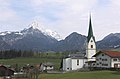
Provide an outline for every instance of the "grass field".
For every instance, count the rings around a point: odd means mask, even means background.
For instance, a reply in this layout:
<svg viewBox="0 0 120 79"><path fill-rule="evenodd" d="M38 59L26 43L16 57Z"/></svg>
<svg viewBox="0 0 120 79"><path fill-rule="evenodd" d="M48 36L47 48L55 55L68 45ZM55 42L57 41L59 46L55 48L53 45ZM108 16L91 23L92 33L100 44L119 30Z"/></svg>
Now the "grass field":
<svg viewBox="0 0 120 79"><path fill-rule="evenodd" d="M40 74L40 78L38 79L120 79L120 71L119 73L115 71L92 71L88 72L70 72L62 74ZM6 65L10 65L19 64L17 65L22 66L28 64L32 64L32 65L41 63L42 61L42 63L47 62L51 62L55 64L56 69L58 69L60 66L61 59L56 59L48 58L50 59L46 58L37 58L33 57L35 58L21 58L7 59L0 59L0 63Z"/></svg>
<svg viewBox="0 0 120 79"><path fill-rule="evenodd" d="M118 73L115 71L93 71L89 72L72 72L61 74L41 74L39 79L120 79L120 74L116 74Z"/></svg>
<svg viewBox="0 0 120 79"><path fill-rule="evenodd" d="M6 59L0 59L0 64L9 65L13 65L18 64L18 66L23 66L27 64L31 64L31 65L43 63L50 62L54 64L56 69L58 69L60 66L61 59L56 59L48 58L50 59L46 58L37 58L33 57L35 58L20 58Z"/></svg>

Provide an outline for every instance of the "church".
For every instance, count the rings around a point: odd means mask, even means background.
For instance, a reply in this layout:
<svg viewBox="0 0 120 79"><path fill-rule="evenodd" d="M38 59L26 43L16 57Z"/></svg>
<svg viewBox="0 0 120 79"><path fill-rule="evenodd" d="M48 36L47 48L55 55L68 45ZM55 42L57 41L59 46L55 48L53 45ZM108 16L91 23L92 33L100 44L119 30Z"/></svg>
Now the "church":
<svg viewBox="0 0 120 79"><path fill-rule="evenodd" d="M97 60L95 59L97 58L93 57L96 53L96 45L95 38L93 34L92 24L91 20L91 16L90 15L89 25L88 34L86 42L86 54L85 55L83 54L71 54L65 57L64 57L62 61L63 61L62 64L62 70L65 71L78 70L84 67L88 67L92 65L94 66L95 64L93 63Z"/></svg>

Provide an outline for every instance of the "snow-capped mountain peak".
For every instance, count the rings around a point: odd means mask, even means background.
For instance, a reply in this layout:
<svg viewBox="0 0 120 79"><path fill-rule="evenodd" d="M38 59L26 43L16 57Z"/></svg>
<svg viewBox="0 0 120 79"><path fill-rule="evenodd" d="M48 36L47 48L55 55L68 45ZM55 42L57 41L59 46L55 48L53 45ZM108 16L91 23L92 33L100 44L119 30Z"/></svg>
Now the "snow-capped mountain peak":
<svg viewBox="0 0 120 79"><path fill-rule="evenodd" d="M56 32L49 29L45 29L43 26L43 25L36 21L35 21L31 23L28 28L25 29L20 31L12 32L8 31L2 32L0 32L0 36L4 36L10 34L23 35L23 37L27 35L27 34L31 34L38 33L36 34L42 33L47 36L49 36L53 38L54 38L59 41L60 40L62 40L61 36Z"/></svg>
<svg viewBox="0 0 120 79"><path fill-rule="evenodd" d="M33 22L30 26L34 29L38 28L36 29L40 28L37 26L39 26L37 22Z"/></svg>
<svg viewBox="0 0 120 79"><path fill-rule="evenodd" d="M43 26L43 25L36 21L33 21L35 22L31 22L33 23L28 26L33 29L37 29L43 33L44 35L53 37L54 38L58 40L62 40L61 36L56 32L49 29L45 29Z"/></svg>
<svg viewBox="0 0 120 79"><path fill-rule="evenodd" d="M4 31L6 32L1 32L0 35L4 35L12 33L9 31Z"/></svg>
<svg viewBox="0 0 120 79"><path fill-rule="evenodd" d="M41 31L44 31L43 25L36 21L32 22L29 26L29 28L37 29Z"/></svg>
<svg viewBox="0 0 120 79"><path fill-rule="evenodd" d="M62 40L61 36L56 32L49 29L46 29L44 33L46 35L52 36L53 37L58 40Z"/></svg>

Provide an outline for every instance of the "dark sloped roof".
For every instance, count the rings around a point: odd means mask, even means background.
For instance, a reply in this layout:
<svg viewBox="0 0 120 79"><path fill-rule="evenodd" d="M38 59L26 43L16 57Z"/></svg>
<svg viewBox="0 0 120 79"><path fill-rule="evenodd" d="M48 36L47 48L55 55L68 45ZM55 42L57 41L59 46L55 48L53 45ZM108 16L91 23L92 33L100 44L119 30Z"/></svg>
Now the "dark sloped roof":
<svg viewBox="0 0 120 79"><path fill-rule="evenodd" d="M77 59L77 58L81 59L85 59L86 58L84 54L70 54L64 57L65 58L70 58Z"/></svg>
<svg viewBox="0 0 120 79"><path fill-rule="evenodd" d="M1 65L0 64L0 68L3 68L10 71L14 72L15 71L11 69L6 67L7 66Z"/></svg>
<svg viewBox="0 0 120 79"><path fill-rule="evenodd" d="M89 27L88 35L87 38L87 42L89 42L91 37L93 37L94 42L95 40L95 38L93 34L92 24L91 20L91 16L90 15Z"/></svg>
<svg viewBox="0 0 120 79"><path fill-rule="evenodd" d="M93 56L94 57L95 57L102 53L103 53L109 56L114 58L115 57L120 57L120 52L114 51L100 51Z"/></svg>

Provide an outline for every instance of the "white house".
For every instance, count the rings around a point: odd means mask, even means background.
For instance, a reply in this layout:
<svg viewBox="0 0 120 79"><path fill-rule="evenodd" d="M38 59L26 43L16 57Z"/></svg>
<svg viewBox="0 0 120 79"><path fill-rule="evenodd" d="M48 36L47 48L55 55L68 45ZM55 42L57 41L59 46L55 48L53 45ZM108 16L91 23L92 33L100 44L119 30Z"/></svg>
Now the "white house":
<svg viewBox="0 0 120 79"><path fill-rule="evenodd" d="M43 71L48 70L46 71L50 70L54 70L54 64L53 64L49 62L45 63L42 63L40 66L40 70Z"/></svg>
<svg viewBox="0 0 120 79"><path fill-rule="evenodd" d="M96 67L101 68L120 68L120 52L112 51L99 51L98 53L93 56L96 57Z"/></svg>
<svg viewBox="0 0 120 79"><path fill-rule="evenodd" d="M65 71L78 70L82 68L83 68L84 64L85 64L86 60L85 56L84 56L80 54L71 54L69 55L64 58L63 59L63 70Z"/></svg>

